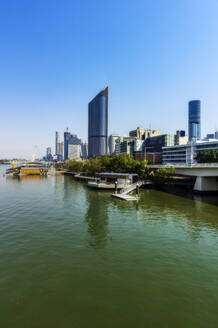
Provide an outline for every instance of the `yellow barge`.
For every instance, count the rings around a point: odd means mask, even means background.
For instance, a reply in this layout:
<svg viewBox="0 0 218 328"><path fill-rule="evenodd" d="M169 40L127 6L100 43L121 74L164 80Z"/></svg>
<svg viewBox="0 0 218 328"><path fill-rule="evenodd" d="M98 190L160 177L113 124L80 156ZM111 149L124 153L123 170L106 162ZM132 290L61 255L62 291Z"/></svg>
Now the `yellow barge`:
<svg viewBox="0 0 218 328"><path fill-rule="evenodd" d="M39 167L29 167L31 168L26 167L22 167L21 169L20 167L19 174L32 175L42 175L47 173L48 172L44 170L46 169Z"/></svg>
<svg viewBox="0 0 218 328"><path fill-rule="evenodd" d="M10 175L14 176L21 175L47 175L48 169L46 166L40 163L35 162L25 163L24 165L17 167L15 167L15 162L13 162L13 167L7 170L5 175Z"/></svg>

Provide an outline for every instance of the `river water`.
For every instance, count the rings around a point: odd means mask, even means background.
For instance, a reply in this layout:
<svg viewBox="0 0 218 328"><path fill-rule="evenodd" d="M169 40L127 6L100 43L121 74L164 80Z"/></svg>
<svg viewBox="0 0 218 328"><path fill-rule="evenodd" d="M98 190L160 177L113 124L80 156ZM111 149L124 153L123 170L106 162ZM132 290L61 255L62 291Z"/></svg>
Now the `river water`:
<svg viewBox="0 0 218 328"><path fill-rule="evenodd" d="M193 328L218 327L218 207L213 205L153 190L140 191L140 202L125 202L111 197L109 192L100 192L88 189L84 183L76 182L69 176L6 178L2 176L7 166L0 166L0 327L5 328L72 328L133 327L176 328L180 327Z"/></svg>

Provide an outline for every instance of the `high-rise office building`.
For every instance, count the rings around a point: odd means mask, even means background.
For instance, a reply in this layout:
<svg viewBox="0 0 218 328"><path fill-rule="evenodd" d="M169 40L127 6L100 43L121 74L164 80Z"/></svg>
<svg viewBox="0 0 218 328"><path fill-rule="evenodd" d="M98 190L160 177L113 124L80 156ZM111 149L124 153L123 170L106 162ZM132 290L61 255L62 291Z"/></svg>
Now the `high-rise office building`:
<svg viewBox="0 0 218 328"><path fill-rule="evenodd" d="M81 139L78 138L77 135L70 135L68 142L68 155L67 159L72 160L72 159L76 159L81 157L81 147L82 142ZM77 145L79 147L76 147ZM74 145L75 147L73 147ZM80 155L78 155L79 153Z"/></svg>
<svg viewBox="0 0 218 328"><path fill-rule="evenodd" d="M57 146L57 155L62 155L63 157L63 142L59 142Z"/></svg>
<svg viewBox="0 0 218 328"><path fill-rule="evenodd" d="M82 142L81 149L82 155L82 159L85 159L83 160L87 159L88 155L88 144L89 143L85 142L83 144Z"/></svg>
<svg viewBox="0 0 218 328"><path fill-rule="evenodd" d="M58 145L60 142L60 134L57 130L55 133L55 155L59 154L58 153Z"/></svg>
<svg viewBox="0 0 218 328"><path fill-rule="evenodd" d="M51 147L47 147L46 150L46 156L51 155L52 152Z"/></svg>
<svg viewBox="0 0 218 328"><path fill-rule="evenodd" d="M189 120L188 124L189 136L189 140L197 140L201 139L201 105L200 100L193 100L189 102Z"/></svg>
<svg viewBox="0 0 218 328"><path fill-rule="evenodd" d="M110 155L114 155L115 154L116 142L116 141L119 137L118 135L112 134L109 136L109 151Z"/></svg>
<svg viewBox="0 0 218 328"><path fill-rule="evenodd" d="M77 135L70 135L70 137L68 143L69 144L77 145L81 145L82 143L81 139L78 138Z"/></svg>
<svg viewBox="0 0 218 328"><path fill-rule="evenodd" d="M103 156L107 154L108 150L108 87L105 87L102 91L95 96L90 102L88 106L88 156L90 157L99 156Z"/></svg>
<svg viewBox="0 0 218 328"><path fill-rule="evenodd" d="M51 147L47 147L46 150L46 160L48 161L52 161L53 160L52 151Z"/></svg>
<svg viewBox="0 0 218 328"><path fill-rule="evenodd" d="M68 143L71 136L70 132L68 132L68 129L65 133L64 131L64 160L67 160L68 158Z"/></svg>
<svg viewBox="0 0 218 328"><path fill-rule="evenodd" d="M81 159L81 144L70 144L69 142L68 147L68 159L71 160L76 160Z"/></svg>
<svg viewBox="0 0 218 328"><path fill-rule="evenodd" d="M58 161L62 161L63 159L63 142L59 142L57 146L57 159Z"/></svg>

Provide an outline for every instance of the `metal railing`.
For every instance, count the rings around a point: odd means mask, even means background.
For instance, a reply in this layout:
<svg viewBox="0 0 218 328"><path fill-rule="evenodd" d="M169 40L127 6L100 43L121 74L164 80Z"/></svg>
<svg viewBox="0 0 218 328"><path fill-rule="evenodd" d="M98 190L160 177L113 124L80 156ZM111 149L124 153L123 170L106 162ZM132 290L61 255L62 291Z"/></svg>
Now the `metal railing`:
<svg viewBox="0 0 218 328"><path fill-rule="evenodd" d="M121 194L125 195L134 190L137 188L137 184L140 188L144 183L144 181L139 181L135 183L130 185L131 186L125 187L127 188L123 188L120 190L120 194Z"/></svg>

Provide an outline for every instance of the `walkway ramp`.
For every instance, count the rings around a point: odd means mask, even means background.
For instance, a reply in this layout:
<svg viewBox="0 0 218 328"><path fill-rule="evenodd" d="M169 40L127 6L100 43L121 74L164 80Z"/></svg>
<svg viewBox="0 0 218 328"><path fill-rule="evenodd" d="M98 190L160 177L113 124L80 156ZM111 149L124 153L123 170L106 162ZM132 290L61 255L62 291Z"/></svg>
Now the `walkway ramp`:
<svg viewBox="0 0 218 328"><path fill-rule="evenodd" d="M115 197L124 200L129 201L134 200L138 200L139 198L139 196L137 195L135 196L127 195L131 192L135 190L136 190L137 186L139 186L139 188L146 183L144 182L146 181L139 181L125 188L121 189L119 194L112 194L112 197Z"/></svg>

